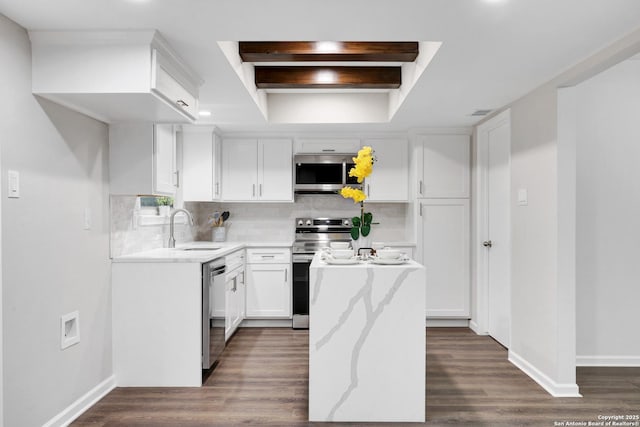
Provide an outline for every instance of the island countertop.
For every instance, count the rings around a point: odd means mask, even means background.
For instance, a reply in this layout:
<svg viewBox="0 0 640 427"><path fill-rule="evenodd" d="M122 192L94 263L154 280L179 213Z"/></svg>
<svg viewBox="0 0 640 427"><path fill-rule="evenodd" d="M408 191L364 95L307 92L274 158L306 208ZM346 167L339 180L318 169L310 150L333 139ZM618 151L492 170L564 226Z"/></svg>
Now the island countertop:
<svg viewBox="0 0 640 427"><path fill-rule="evenodd" d="M425 268L414 260L400 265L378 265L370 263L361 263L353 265L327 265L317 253L310 266L309 383L309 421L379 422L425 422L425 377L426 373L425 320Z"/></svg>

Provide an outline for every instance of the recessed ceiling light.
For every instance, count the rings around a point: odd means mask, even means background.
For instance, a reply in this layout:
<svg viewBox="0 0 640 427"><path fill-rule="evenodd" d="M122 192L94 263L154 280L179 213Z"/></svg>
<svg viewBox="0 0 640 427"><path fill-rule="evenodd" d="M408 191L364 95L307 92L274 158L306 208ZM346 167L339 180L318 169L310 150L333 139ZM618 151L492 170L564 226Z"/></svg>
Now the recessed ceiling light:
<svg viewBox="0 0 640 427"><path fill-rule="evenodd" d="M314 77L315 82L321 84L331 84L336 83L337 79L336 73L330 70L321 70L316 73Z"/></svg>
<svg viewBox="0 0 640 427"><path fill-rule="evenodd" d="M210 117L211 115L211 111L204 110L200 110L198 114L202 117Z"/></svg>
<svg viewBox="0 0 640 427"><path fill-rule="evenodd" d="M342 43L338 42L330 41L320 41L315 43L315 51L319 53L333 53L340 52L342 48Z"/></svg>

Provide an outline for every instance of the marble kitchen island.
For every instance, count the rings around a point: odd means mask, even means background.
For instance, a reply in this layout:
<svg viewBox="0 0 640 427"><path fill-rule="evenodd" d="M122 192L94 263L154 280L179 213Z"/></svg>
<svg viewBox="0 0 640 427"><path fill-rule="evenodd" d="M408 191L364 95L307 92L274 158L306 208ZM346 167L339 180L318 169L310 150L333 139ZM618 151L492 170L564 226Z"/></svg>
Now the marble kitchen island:
<svg viewBox="0 0 640 427"><path fill-rule="evenodd" d="M309 268L310 321L309 332L309 421L396 422L425 422L425 381L426 367L425 326L425 268L413 260L401 265L378 265L370 263L351 265L327 265L317 253Z"/></svg>

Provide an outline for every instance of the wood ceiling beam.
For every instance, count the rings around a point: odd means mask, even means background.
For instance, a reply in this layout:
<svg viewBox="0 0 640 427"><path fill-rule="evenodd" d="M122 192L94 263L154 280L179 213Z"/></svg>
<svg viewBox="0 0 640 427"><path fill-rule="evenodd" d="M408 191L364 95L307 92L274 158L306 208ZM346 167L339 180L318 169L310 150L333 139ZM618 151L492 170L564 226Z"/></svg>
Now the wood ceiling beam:
<svg viewBox="0 0 640 427"><path fill-rule="evenodd" d="M309 61L358 61L381 62L413 62L418 56L418 42L321 42L300 41L282 42L264 41L262 42L239 42L239 54L244 62L286 62Z"/></svg>
<svg viewBox="0 0 640 427"><path fill-rule="evenodd" d="M386 89L398 89L401 84L401 67L361 67L295 66L255 66L255 84L258 89L288 89L321 88Z"/></svg>

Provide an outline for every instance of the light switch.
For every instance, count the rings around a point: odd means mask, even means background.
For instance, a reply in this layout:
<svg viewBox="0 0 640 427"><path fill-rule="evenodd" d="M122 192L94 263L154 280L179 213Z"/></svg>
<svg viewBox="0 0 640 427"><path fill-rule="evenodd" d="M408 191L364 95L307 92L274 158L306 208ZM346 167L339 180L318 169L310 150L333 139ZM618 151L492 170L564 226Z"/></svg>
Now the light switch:
<svg viewBox="0 0 640 427"><path fill-rule="evenodd" d="M527 206L528 204L528 194L527 189L518 189L517 194L518 205L521 206Z"/></svg>
<svg viewBox="0 0 640 427"><path fill-rule="evenodd" d="M19 172L12 170L8 170L8 198L20 198L19 183Z"/></svg>

